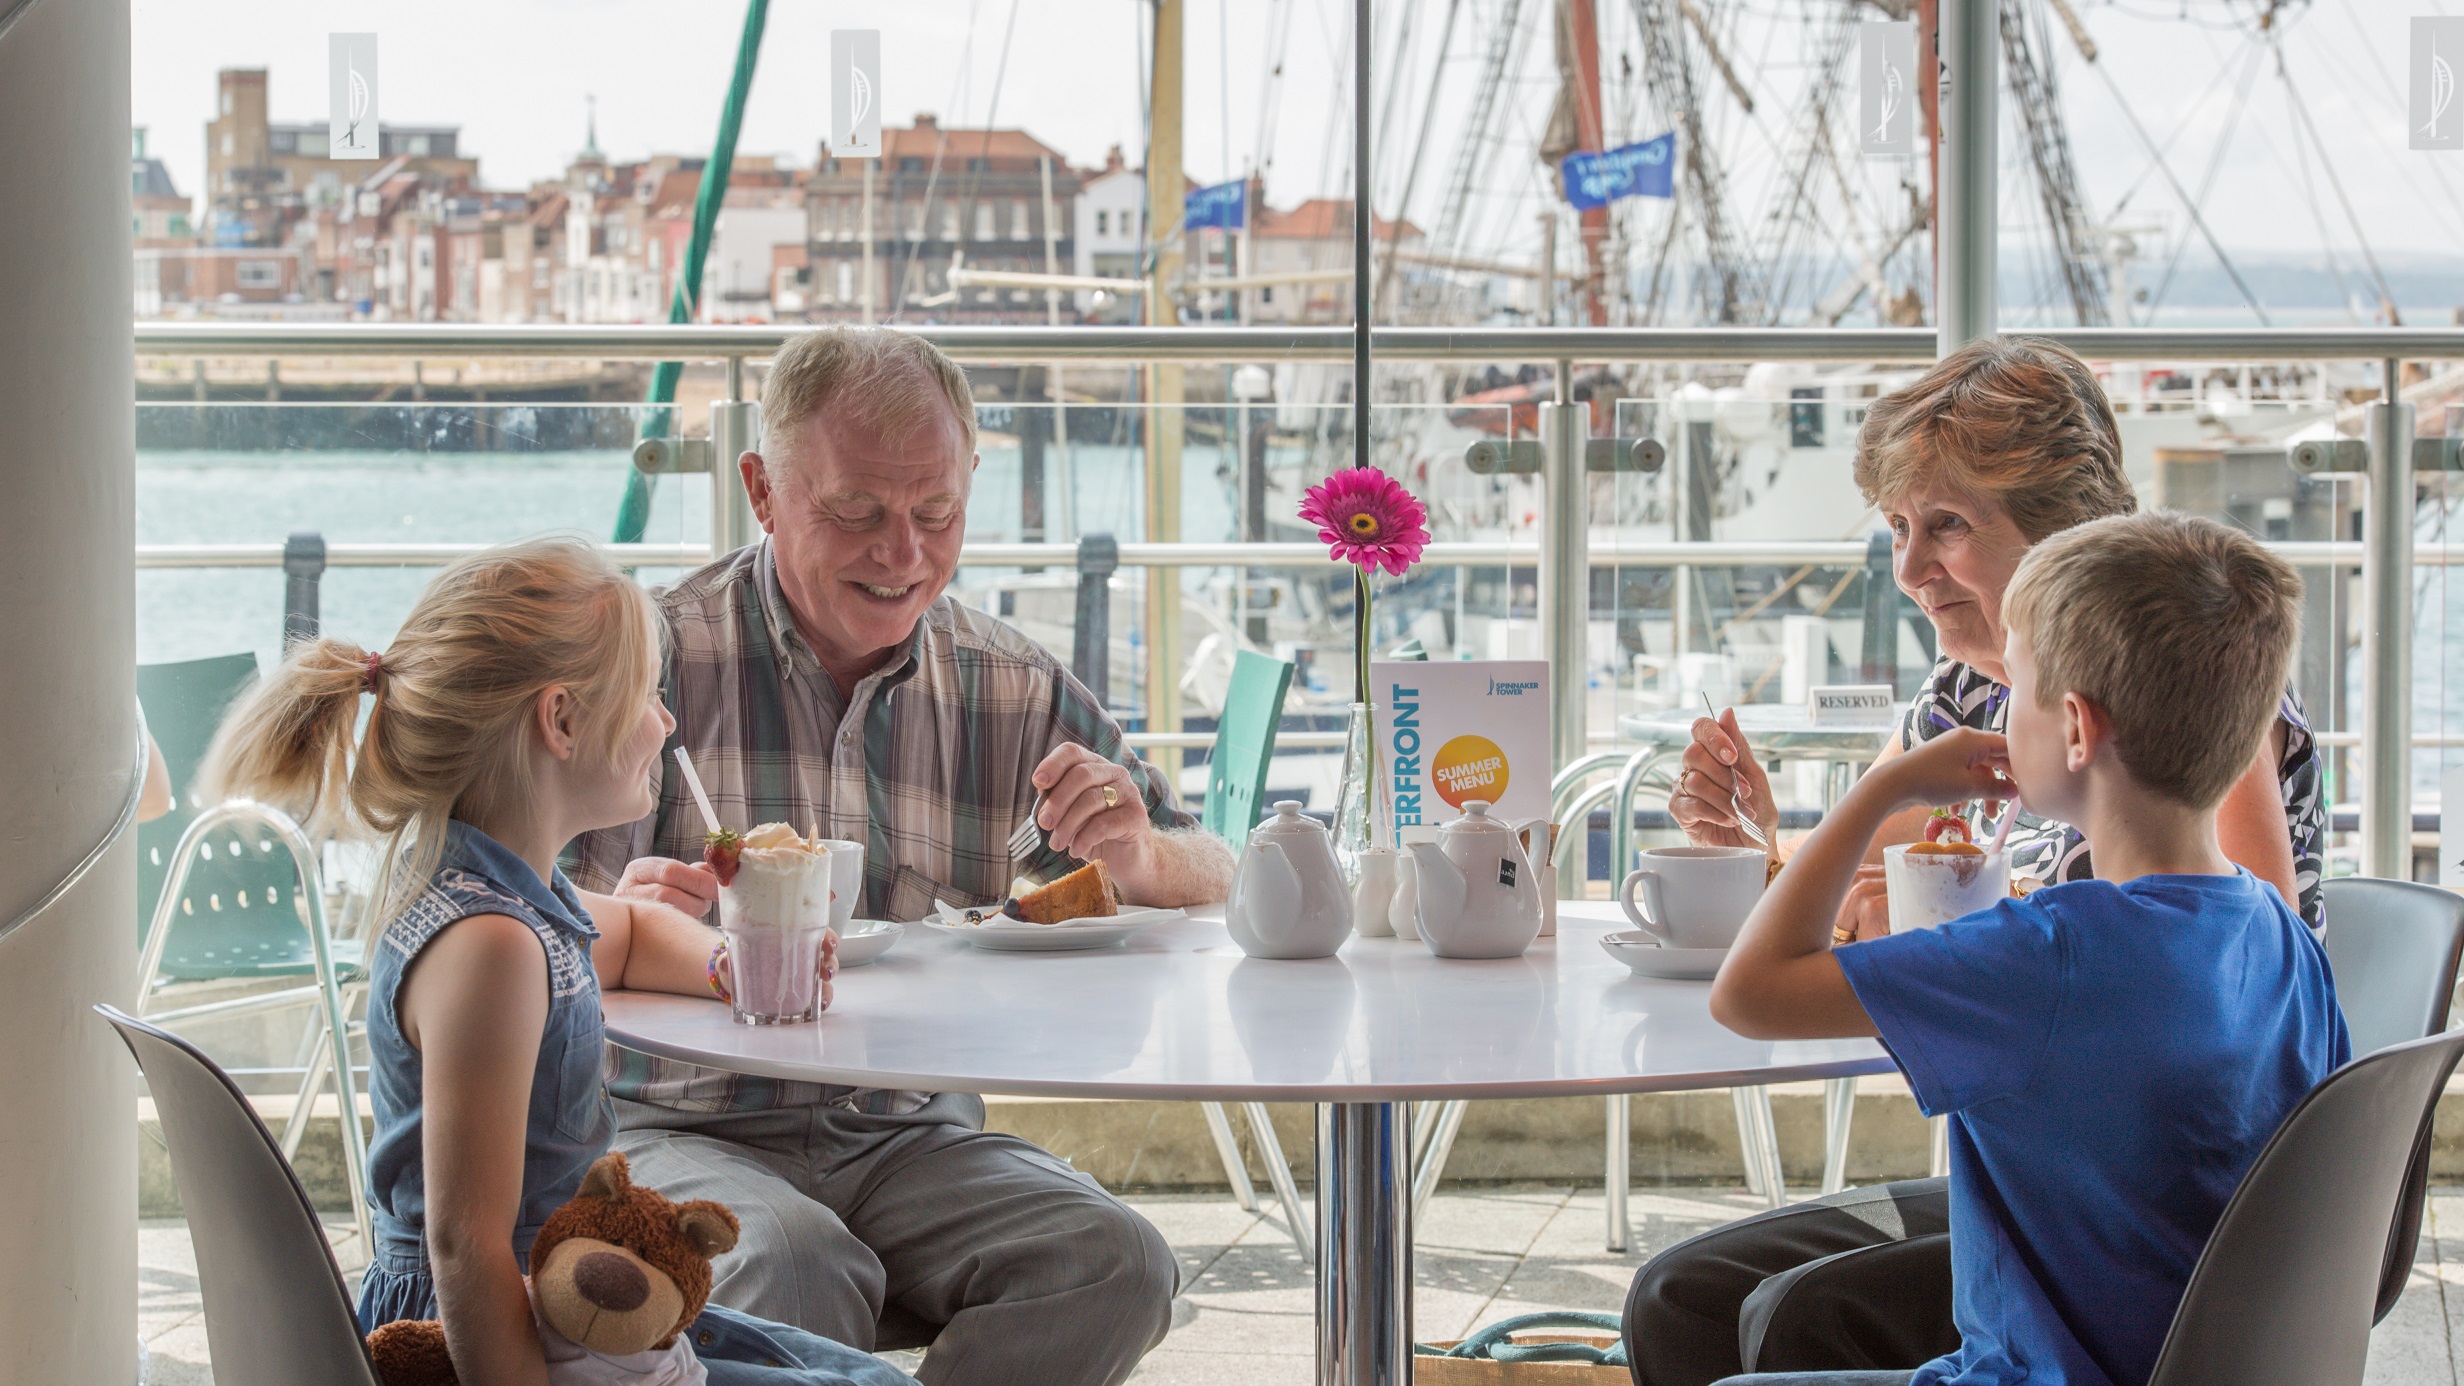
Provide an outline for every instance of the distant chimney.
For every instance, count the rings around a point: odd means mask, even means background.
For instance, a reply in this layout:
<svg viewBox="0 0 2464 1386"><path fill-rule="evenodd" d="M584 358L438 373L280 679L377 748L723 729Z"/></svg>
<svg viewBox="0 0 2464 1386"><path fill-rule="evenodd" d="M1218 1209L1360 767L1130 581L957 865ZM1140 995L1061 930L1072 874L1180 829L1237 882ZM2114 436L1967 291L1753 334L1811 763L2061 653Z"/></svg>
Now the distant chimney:
<svg viewBox="0 0 2464 1386"><path fill-rule="evenodd" d="M930 112L918 112L913 119L913 128L919 131L937 130L937 118L935 114Z"/></svg>
<svg viewBox="0 0 2464 1386"><path fill-rule="evenodd" d="M1105 172L1109 173L1121 171L1125 165L1124 155L1122 145L1114 144L1109 149L1106 157Z"/></svg>

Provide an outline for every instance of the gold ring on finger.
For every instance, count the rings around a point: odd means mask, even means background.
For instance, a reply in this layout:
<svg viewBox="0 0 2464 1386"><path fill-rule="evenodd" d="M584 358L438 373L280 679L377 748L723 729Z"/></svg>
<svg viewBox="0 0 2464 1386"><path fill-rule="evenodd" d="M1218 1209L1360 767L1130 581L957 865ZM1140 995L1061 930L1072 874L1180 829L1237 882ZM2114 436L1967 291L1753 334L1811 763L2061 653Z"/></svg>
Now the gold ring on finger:
<svg viewBox="0 0 2464 1386"><path fill-rule="evenodd" d="M1120 801L1118 789L1115 785L1107 784L1102 787L1103 798L1107 809L1117 807Z"/></svg>

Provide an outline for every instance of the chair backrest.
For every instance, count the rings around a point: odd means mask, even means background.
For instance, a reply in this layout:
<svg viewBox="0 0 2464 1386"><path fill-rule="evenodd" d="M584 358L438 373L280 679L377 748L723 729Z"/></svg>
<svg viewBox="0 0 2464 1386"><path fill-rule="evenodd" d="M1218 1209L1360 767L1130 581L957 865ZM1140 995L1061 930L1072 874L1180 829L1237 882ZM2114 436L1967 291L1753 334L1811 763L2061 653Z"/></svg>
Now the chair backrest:
<svg viewBox="0 0 2464 1386"><path fill-rule="evenodd" d="M2382 878L2344 877L2324 882L2325 945L2355 1056L2445 1030L2460 962L2464 962L2464 896L2430 886ZM2396 1211L2382 1271L2376 1317L2383 1319L2399 1300L2410 1277L2424 1211L2430 1163L2430 1132L2422 1131Z"/></svg>
<svg viewBox="0 0 2464 1386"><path fill-rule="evenodd" d="M251 652L173 663L137 666L136 689L150 733L163 756L173 792L173 806L165 816L138 827L140 930L153 916L175 845L203 806L198 800L194 779L229 706L257 680L256 656Z"/></svg>
<svg viewBox="0 0 2464 1386"><path fill-rule="evenodd" d="M2464 963L2464 896L2435 887L2391 879L2345 876L2323 884L2324 943L2356 1056L2438 1032L2447 1027L2460 963Z"/></svg>
<svg viewBox="0 0 2464 1386"><path fill-rule="evenodd" d="M2314 1088L2288 1115L2241 1181L2210 1238L2189 1282L2150 1379L2150 1386L2274 1386L2357 1386L2363 1375L2390 1222L2399 1201L2409 1160L2434 1116L2436 1099L2464 1051L2464 1032L2458 1030L2379 1050L2339 1069Z"/></svg>
<svg viewBox="0 0 2464 1386"><path fill-rule="evenodd" d="M189 1228L214 1372L218 1380L265 1386L377 1386L339 1268L311 1203L272 1137L228 1076L188 1042L107 1006L97 1005L138 1061L158 1115Z"/></svg>
<svg viewBox="0 0 2464 1386"><path fill-rule="evenodd" d="M1256 825L1294 664L1241 649L1236 655L1208 765L1208 784L1202 814L1202 825L1238 850Z"/></svg>

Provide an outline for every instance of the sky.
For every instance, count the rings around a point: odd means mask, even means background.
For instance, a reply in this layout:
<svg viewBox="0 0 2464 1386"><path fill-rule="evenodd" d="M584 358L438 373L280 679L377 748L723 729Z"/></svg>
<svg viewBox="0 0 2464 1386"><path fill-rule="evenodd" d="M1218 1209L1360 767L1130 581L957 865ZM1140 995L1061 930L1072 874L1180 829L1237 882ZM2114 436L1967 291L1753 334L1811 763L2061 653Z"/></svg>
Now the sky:
<svg viewBox="0 0 2464 1386"><path fill-rule="evenodd" d="M2207 262L2200 234L2123 111L2128 107L2228 253L2335 259L2345 273L2362 276L2361 241L2383 257L2455 255L2464 244L2464 154L2410 153L2403 146L2408 14L2464 11L2464 0L2294 0L2271 50L2250 23L2254 0L2075 0L2101 52L2089 67L2056 27L2052 46L2082 192L2095 217L2137 228L2162 260L2185 241L2185 263ZM723 0L134 0L132 113L184 192L197 192L219 67L268 67L276 120L323 118L327 32L371 29L381 36L380 116L389 122L457 124L488 185L512 189L557 173L582 142L587 100L596 96L599 145L616 159L709 149L744 13ZM775 0L739 149L809 163L827 123L829 31L847 26L883 31L883 110L892 124L931 110L946 123L1022 126L1082 166L1100 164L1112 144L1140 160L1147 0L906 0L890 4ZM1264 163L1276 205L1342 189L1348 177L1348 21L1345 0L1184 0L1186 171L1211 182ZM1380 86L1379 211L1389 214L1411 182L1410 217L1426 228L1439 214L1466 120L1476 65L1510 0L1379 0L1378 60L1405 80ZM1808 93L1810 34L1833 0L1703 0L1758 104L1749 117L1715 80L1703 107L1713 142L1727 151L1735 218L1750 236L1778 202ZM1528 151L1546 120L1554 85L1545 0L1519 0L1526 39L1513 49L1496 149L1481 145L1461 246L1468 253L1529 260L1548 187ZM1600 0L1611 138L1657 135L1670 118L1639 76L1643 61L1632 1ZM2007 98L2002 220L2006 245L2041 228ZM1897 167L1849 168L1874 226L1903 204ZM1628 231L1652 242L1662 205L1623 204ZM2343 185L2338 192L2301 123L2305 110ZM1448 62L1436 62L1449 4L1460 6Z"/></svg>

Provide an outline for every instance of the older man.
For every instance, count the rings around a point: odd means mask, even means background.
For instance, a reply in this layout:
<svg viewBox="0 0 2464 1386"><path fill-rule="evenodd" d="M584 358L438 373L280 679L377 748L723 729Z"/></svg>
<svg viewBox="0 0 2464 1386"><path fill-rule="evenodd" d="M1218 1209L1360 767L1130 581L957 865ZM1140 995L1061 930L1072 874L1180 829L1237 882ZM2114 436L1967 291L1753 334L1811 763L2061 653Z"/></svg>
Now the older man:
<svg viewBox="0 0 2464 1386"><path fill-rule="evenodd" d="M780 820L867 844L861 917L917 919L938 900L998 901L1018 873L1045 876L1101 859L1131 902L1173 906L1223 899L1232 865L1081 684L1024 635L943 595L959 559L975 457L974 403L963 373L928 342L893 330L838 328L797 337L779 354L764 389L766 448L739 461L765 539L690 575L660 597L670 634L664 695L722 819L741 825ZM618 1099L621 1148L643 1184L732 1206L744 1226L738 1250L719 1261L714 1301L864 1348L930 1345L921 1378L930 1383L1118 1383L1165 1333L1178 1274L1170 1249L1150 1225L1062 1161L1018 1138L984 1131L980 1098L775 1081L698 1068L613 1049L608 1086ZM578 842L571 874L579 885L707 913L718 884L699 862L702 824L676 774L669 773L653 818ZM1045 842L1022 862L1006 844L1031 813Z"/></svg>

